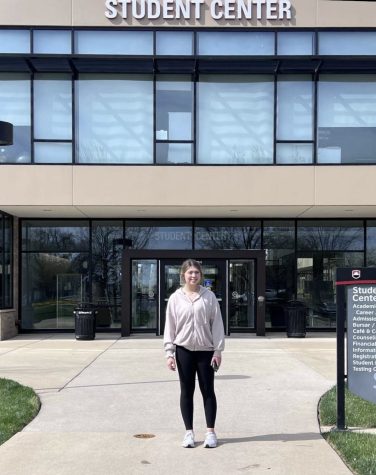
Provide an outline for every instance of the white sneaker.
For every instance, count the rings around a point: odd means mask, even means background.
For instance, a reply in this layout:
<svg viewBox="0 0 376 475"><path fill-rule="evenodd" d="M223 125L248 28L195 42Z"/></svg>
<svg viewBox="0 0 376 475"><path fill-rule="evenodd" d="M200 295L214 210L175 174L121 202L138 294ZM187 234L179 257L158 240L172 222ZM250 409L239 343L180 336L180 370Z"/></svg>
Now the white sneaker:
<svg viewBox="0 0 376 475"><path fill-rule="evenodd" d="M194 432L192 431L187 431L185 435L182 443L182 447L187 448L193 448L195 445L194 436Z"/></svg>
<svg viewBox="0 0 376 475"><path fill-rule="evenodd" d="M206 434L204 444L204 448L213 448L217 447L217 438L215 433L213 432L209 432L207 433Z"/></svg>

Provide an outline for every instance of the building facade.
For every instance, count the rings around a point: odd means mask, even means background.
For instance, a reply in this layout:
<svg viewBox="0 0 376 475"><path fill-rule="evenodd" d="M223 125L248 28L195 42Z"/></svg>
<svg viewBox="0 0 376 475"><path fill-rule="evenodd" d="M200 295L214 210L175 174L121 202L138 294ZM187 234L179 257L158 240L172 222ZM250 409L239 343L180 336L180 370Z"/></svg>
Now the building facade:
<svg viewBox="0 0 376 475"><path fill-rule="evenodd" d="M0 338L6 338L20 331L65 331L74 329L73 309L79 302L90 302L98 307L97 328L126 334L139 331L162 333L165 301L179 283L179 265L185 256L198 257L205 267L204 285L211 288L220 300L227 333L285 329L285 307L290 300L299 300L308 307L307 325L310 330L335 329L335 271L338 266L376 266L376 60L376 2L348 0L68 0L3 0L0 15L0 119L14 124L14 145L0 147Z"/></svg>

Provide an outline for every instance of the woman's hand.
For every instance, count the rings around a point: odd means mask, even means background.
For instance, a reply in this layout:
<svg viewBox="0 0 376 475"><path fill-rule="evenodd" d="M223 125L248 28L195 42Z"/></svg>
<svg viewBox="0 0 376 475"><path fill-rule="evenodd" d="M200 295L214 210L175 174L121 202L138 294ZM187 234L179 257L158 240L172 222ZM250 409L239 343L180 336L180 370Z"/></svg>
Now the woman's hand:
<svg viewBox="0 0 376 475"><path fill-rule="evenodd" d="M167 358L167 366L170 370L175 371L176 369L176 367L175 358L171 356Z"/></svg>
<svg viewBox="0 0 376 475"><path fill-rule="evenodd" d="M215 362L218 368L220 367L221 363L221 357L219 356L213 356L211 362L211 366Z"/></svg>

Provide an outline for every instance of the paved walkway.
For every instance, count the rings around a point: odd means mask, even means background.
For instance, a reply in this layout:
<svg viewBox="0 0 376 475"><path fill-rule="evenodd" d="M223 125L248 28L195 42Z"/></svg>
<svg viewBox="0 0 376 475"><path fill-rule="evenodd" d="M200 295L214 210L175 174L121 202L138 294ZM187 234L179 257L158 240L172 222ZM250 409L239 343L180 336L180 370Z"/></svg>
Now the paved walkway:
<svg viewBox="0 0 376 475"><path fill-rule="evenodd" d="M21 335L11 340L0 342L0 376L16 380L35 389L41 398L42 406L40 413L25 429L0 447L0 474L5 475L62 475L75 473L79 475L170 474L229 474L322 475L343 475L351 473L321 436L317 420L317 404L321 395L335 383L335 334L308 334L305 339L291 339L275 334L264 338L251 335L240 335L227 338L223 364L215 380L219 407L216 429L221 443L216 450L204 449L202 445L205 425L200 393L196 394L195 428L198 444L193 450L179 447L184 431L178 406L179 386L176 374L166 370L161 338L141 336L122 338L112 334L98 334L95 341L76 341L73 334L53 335ZM134 438L139 433L156 436L148 439Z"/></svg>

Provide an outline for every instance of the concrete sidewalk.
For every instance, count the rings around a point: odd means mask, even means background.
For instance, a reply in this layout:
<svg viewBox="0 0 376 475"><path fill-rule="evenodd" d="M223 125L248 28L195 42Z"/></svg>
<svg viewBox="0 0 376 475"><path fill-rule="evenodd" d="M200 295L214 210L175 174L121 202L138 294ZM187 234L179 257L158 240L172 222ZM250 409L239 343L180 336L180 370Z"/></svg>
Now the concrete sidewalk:
<svg viewBox="0 0 376 475"><path fill-rule="evenodd" d="M0 377L10 378L34 388L42 400L41 412L25 429L0 447L0 474L5 475L62 475L74 473L79 475L168 474L235 474L239 473L289 475L343 475L351 473L320 435L317 419L317 406L320 396L335 383L335 334L308 334L305 339L291 339L275 334L264 338L251 335L240 335L227 338L223 364L215 379L218 404L217 433L221 443L217 449L204 449L202 445L205 428L203 409L198 388L196 392L195 430L198 443L195 449L180 448L184 430L179 410L179 386L177 375L166 368L161 339L154 336L136 336L122 339L112 334L98 334L95 341L76 341L73 334L53 335L21 335L11 340L0 342ZM139 433L155 435L148 439L134 438Z"/></svg>

